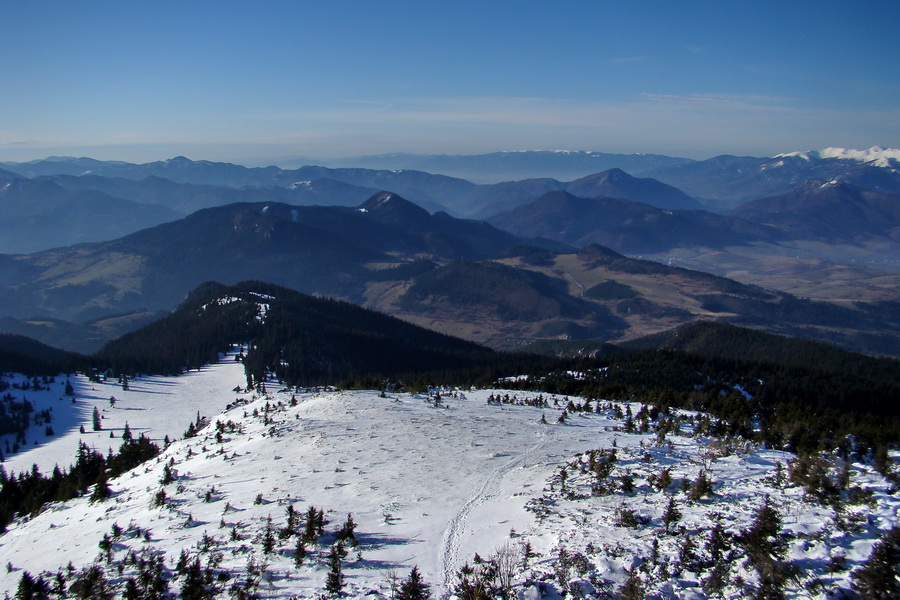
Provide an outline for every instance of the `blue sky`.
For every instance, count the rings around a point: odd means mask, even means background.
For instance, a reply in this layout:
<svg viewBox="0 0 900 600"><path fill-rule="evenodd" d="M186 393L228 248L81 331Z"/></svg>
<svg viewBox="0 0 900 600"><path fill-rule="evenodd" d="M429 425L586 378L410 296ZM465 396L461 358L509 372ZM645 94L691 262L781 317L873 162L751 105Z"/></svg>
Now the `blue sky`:
<svg viewBox="0 0 900 600"><path fill-rule="evenodd" d="M635 1L507 2L370 1L262 2L63 2L0 0L0 160L29 160L57 153L144 162L178 155L255 164L297 157L325 158L394 152L463 154L526 149L579 149L626 153L643 152L703 158L725 153L757 156L835 146L857 148L900 146L900 64L897 60L900 2Z"/></svg>

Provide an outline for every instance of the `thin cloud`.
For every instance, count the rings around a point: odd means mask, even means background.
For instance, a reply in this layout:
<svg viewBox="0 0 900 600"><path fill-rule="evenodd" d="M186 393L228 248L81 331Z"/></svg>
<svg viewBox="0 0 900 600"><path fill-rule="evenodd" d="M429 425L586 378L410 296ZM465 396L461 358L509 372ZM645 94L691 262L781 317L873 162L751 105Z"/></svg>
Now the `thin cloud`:
<svg viewBox="0 0 900 600"><path fill-rule="evenodd" d="M639 97L648 101L673 104L688 105L700 105L710 107L716 106L729 107L741 106L746 107L771 107L776 106L788 107L796 105L796 102L789 98L785 97L758 95L703 94L677 95L673 94L643 93Z"/></svg>
<svg viewBox="0 0 900 600"><path fill-rule="evenodd" d="M627 64L646 61L650 58L646 56L632 56L630 57L622 57L609 59L604 62L610 64Z"/></svg>

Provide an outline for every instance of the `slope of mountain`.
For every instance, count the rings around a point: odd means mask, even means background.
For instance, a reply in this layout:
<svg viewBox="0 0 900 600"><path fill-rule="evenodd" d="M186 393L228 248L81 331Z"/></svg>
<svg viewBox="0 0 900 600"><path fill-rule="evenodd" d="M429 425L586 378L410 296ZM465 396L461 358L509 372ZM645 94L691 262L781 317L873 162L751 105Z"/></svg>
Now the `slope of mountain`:
<svg viewBox="0 0 900 600"><path fill-rule="evenodd" d="M202 208L239 201L276 201L297 204L356 205L377 190L388 190L404 197L431 211L447 210L456 216L468 217L489 215L524 203L548 191L572 188L573 193L594 196L601 195L625 198L665 208L699 208L699 204L678 190L654 180L634 178L620 169L609 169L567 184L551 179L510 182L494 185L477 185L465 180L413 170L381 170L308 166L287 170L271 167L251 169L238 165L178 158L140 165L91 161L83 167L93 167L73 177L73 163L52 161L15 165L23 174L31 176L46 174L50 180L70 189L93 189L138 202L162 204L185 213Z"/></svg>
<svg viewBox="0 0 900 600"><path fill-rule="evenodd" d="M269 373L294 385L321 385L350 379L385 378L445 369L471 368L501 358L488 348L418 327L395 318L340 301L304 295L289 289L259 282L242 282L233 286L208 283L194 291L178 309L166 317L111 342L97 353L96 358L109 363L116 372L180 373L184 368L199 368L229 348L234 339L251 343L243 360L249 383L265 381Z"/></svg>
<svg viewBox="0 0 900 600"><path fill-rule="evenodd" d="M415 277L409 287L399 298L397 308L410 313L426 314L429 320L446 313L446 318L456 321L462 320L471 324L494 321L505 324L511 330L517 327L537 328L536 335L549 337L566 336L581 338L618 338L628 326L623 319L615 316L605 307L571 296L565 281L540 273L496 263L467 263L457 262Z"/></svg>
<svg viewBox="0 0 900 600"><path fill-rule="evenodd" d="M709 200L712 207L730 209L746 201L788 193L793 188L810 179L828 181L838 178L848 183L885 193L900 194L900 161L897 150L883 150L877 147L867 152L849 151L832 148L818 152L788 153L769 158L723 156L651 171L648 175L674 186L695 198Z"/></svg>
<svg viewBox="0 0 900 600"><path fill-rule="evenodd" d="M834 243L860 242L883 238L900 243L900 195L887 194L865 189L837 180L826 182L810 180L793 189L788 194L746 202L732 211L731 215L774 227L784 231L794 239L808 239Z"/></svg>
<svg viewBox="0 0 900 600"><path fill-rule="evenodd" d="M585 198L608 197L630 200L664 209L701 209L702 205L679 190L653 179L636 178L619 169L609 169L567 183L553 179L532 179L479 186L469 195L456 201L452 206L454 210L481 218L485 218L523 206L546 194L557 191L565 191L573 195Z"/></svg>
<svg viewBox="0 0 900 600"><path fill-rule="evenodd" d="M717 248L761 242L775 242L785 238L778 231L743 219L726 217L703 211L668 210L620 199L593 197L577 197L568 192L559 191L546 194L529 204L489 218L490 223L518 235L540 236L578 246L597 244L609 247L621 252L636 254L660 252L679 247L704 247Z"/></svg>
<svg viewBox="0 0 900 600"><path fill-rule="evenodd" d="M26 336L6 333L0 333L0 370L7 372L14 372L29 375L55 375L59 373L61 368L72 368L85 364L85 357L49 346Z"/></svg>
<svg viewBox="0 0 900 600"><path fill-rule="evenodd" d="M273 203L256 204L238 203L199 211L181 220L137 232L114 241L3 259L0 263L0 304L3 314L20 318L42 315L69 320L81 320L140 309L170 309L179 303L188 291L208 279L231 283L248 279L266 280L307 292L358 299L374 266L398 264L417 255L450 259L482 259L497 255L520 239L482 223L457 220L445 215L432 215L389 193L378 208L304 207ZM389 216L397 205L418 216L408 224L402 218L393 225Z"/></svg>
<svg viewBox="0 0 900 600"><path fill-rule="evenodd" d="M886 373L896 372L898 361L892 358L874 358L838 348L830 344L798 338L775 335L722 322L698 321L665 332L623 343L620 347L627 350L663 349L730 360L753 361L788 367L829 369L836 366L863 377L876 373L881 377Z"/></svg>
<svg viewBox="0 0 900 600"><path fill-rule="evenodd" d="M584 198L596 198L600 197L619 198L650 205L663 209L698 210L704 208L701 204L681 191L654 179L634 177L620 169L611 169L567 183L564 190L573 195Z"/></svg>
<svg viewBox="0 0 900 600"><path fill-rule="evenodd" d="M314 181L326 179L372 190L388 190L407 197L432 210L440 210L445 202L470 192L476 185L464 180L416 171L382 171L354 168L332 169L315 166L307 166L287 171L274 166L250 168L235 164L191 160L184 157L176 157L168 160L139 164L94 161L90 159L36 161L32 163L6 164L10 170L29 177L41 175L89 175L137 180L153 177L165 179L181 184L224 186L241 189L274 187L301 188Z"/></svg>
<svg viewBox="0 0 900 600"><path fill-rule="evenodd" d="M167 312L136 311L131 313L115 314L79 323L75 323L53 318L39 317L18 319L11 317L0 317L0 331L28 337L50 346L82 354L93 354L108 341L163 317Z"/></svg>
<svg viewBox="0 0 900 600"><path fill-rule="evenodd" d="M0 180L0 228L4 233L0 242L0 253L24 253L81 243L109 240L148 227L178 219L180 214L163 206L155 206L119 199L95 190L68 190L49 181L19 178Z"/></svg>
<svg viewBox="0 0 900 600"><path fill-rule="evenodd" d="M368 283L365 305L434 329L500 348L520 348L525 343L546 339L593 340L598 343L631 339L663 331L694 320L713 319L801 337L830 341L852 349L891 355L900 355L900 314L892 304L858 304L848 307L807 300L704 273L626 257L601 246L588 246L577 252L557 253L523 246L505 258L479 263L450 264L392 281L375 281Z"/></svg>
<svg viewBox="0 0 900 600"><path fill-rule="evenodd" d="M145 204L163 205L185 215L200 209L240 202L278 202L301 205L334 205L357 206L379 189L364 188L329 179L297 181L287 186L249 187L236 188L223 185L179 183L153 175L140 180L92 175L73 176L58 175L45 178L67 189L98 190L113 196Z"/></svg>

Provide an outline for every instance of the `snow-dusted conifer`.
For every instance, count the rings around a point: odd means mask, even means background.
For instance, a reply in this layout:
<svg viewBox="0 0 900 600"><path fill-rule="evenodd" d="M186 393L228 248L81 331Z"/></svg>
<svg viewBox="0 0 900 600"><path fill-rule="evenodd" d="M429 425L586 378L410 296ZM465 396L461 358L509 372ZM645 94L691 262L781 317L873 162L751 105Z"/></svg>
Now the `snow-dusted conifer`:
<svg viewBox="0 0 900 600"><path fill-rule="evenodd" d="M425 600L430 597L430 586L425 583L419 571L417 566L414 566L406 580L401 585L396 597L399 600Z"/></svg>

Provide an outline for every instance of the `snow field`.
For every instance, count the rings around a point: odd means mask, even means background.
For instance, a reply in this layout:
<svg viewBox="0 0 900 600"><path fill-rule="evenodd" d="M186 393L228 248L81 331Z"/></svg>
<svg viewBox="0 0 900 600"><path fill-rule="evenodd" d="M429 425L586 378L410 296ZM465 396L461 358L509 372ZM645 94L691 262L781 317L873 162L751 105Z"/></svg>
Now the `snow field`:
<svg viewBox="0 0 900 600"><path fill-rule="evenodd" d="M36 391L11 388L6 390L20 401L24 396L34 405L35 413L50 407L53 417L51 424L55 435L45 436L45 425L32 425L26 435L27 443L20 453L10 454L5 451L6 442L13 443L15 435L0 436L0 446L4 451L5 460L2 464L9 474L29 470L35 463L43 473L49 473L56 464L65 469L72 464L80 441L104 455L111 449L117 450L121 444L121 436L127 422L135 437L142 434L159 443L167 436L171 439L180 438L190 422L195 421L198 411L204 416L217 415L235 396L234 387L246 385L242 363L234 362L234 354L228 354L219 363L175 377L151 376L128 380L128 391L114 378L99 384L78 373L69 377L75 392L74 398L65 395L66 375L56 376L49 390ZM92 414L95 406L100 411L103 430L94 432L92 428ZM10 383L20 383L28 378L18 375L9 375L3 378ZM114 407L109 403L113 396L116 400ZM81 426L86 430L84 434L78 433ZM110 431L117 437L110 438Z"/></svg>
<svg viewBox="0 0 900 600"><path fill-rule="evenodd" d="M13 570L0 569L0 589L14 593L22 571L55 573L71 562L77 569L105 560L98 544L115 523L127 532L112 544L112 564L121 563L129 551L163 552L170 576L182 550L207 562L216 554L220 569L231 573L220 596L254 564L266 566L257 594L265 598L316 597L324 592L328 548L349 513L353 515L358 543L343 561L347 597L390 597L388 574L394 571L402 578L417 565L436 598L449 596L459 568L477 553L486 558L507 544L517 556L527 541L535 554L515 576L521 596L534 598L539 587L550 597L562 590L560 551L585 559L561 570L571 590L591 596L622 585L631 570L640 569L647 590L670 598L703 598L702 575L679 565L680 544L692 537L699 555L716 521L732 536L749 527L766 494L782 518L782 531L789 535L787 556L801 570L787 597L826 598L830 590L848 586L847 573L866 559L876 538L897 522L900 503L882 477L866 466L853 465L851 483L874 490L870 504L848 505L839 527L834 509L806 500L801 487L772 483L776 462L786 466L793 456L744 444L722 445L692 434L689 424L661 440L653 433L624 432L622 418L606 406L599 412L570 414L563 425L556 421L569 399L549 397L550 407L487 404L493 390L443 392L439 408L430 396L336 391L297 393L271 385L268 395L237 394L231 390L244 382L241 366L229 361L179 378L156 378L131 382L129 390L79 381L77 396L91 406L107 403L104 425L124 427L125 416L136 435L145 430L155 438L180 436L198 410L212 421L194 437L174 442L157 458L110 482L115 497L92 505L86 497L54 505L32 519L16 522L0 540L0 566L12 562ZM263 553L260 541L270 517L275 530L284 526L289 505L302 515L310 505L324 510L328 524L318 545L310 545L303 566L294 565L295 536L277 540L272 554ZM616 462L603 493L595 493L596 476L589 470L589 450L616 450ZM692 481L704 469L713 483L713 495L691 503L679 480ZM674 498L681 515L665 534L662 520L669 498ZM651 479L668 466L673 481L665 491L656 490ZM754 571L738 562L729 576L754 583ZM844 571L828 574L825 565L838 553L847 560ZM630 510L647 523L622 527L617 516ZM746 597L748 589L731 583L723 597ZM131 571L106 568L116 586ZM35 448L14 457L23 466L43 448ZM165 507L150 506L160 489L166 493ZM635 490L621 491L622 476L630 474ZM817 576L823 585L809 593L802 587ZM71 431L45 447L64 448ZM647 565L655 538L659 564ZM161 484L167 464L176 480ZM237 398L244 401L216 416L216 412ZM537 393L509 392L510 397L535 397ZM120 400L111 410L107 392ZM169 590L177 593L180 579Z"/></svg>

